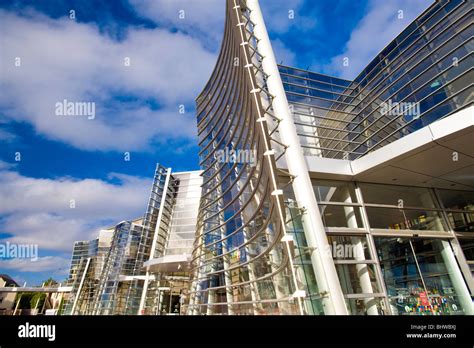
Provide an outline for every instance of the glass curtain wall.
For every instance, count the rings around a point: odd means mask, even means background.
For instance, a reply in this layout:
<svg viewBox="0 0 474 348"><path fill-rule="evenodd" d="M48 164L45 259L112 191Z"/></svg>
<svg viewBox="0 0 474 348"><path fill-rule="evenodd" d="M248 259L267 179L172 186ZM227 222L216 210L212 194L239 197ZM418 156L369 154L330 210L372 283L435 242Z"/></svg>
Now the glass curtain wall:
<svg viewBox="0 0 474 348"><path fill-rule="evenodd" d="M398 315L448 315L465 314L457 283L458 279L454 278L451 261L445 252L450 249L449 242L443 239L415 238L394 238L376 237L375 240L393 314Z"/></svg>
<svg viewBox="0 0 474 348"><path fill-rule="evenodd" d="M89 247L90 241L76 241L74 244L71 261L70 271L68 281L68 285L72 285L78 277L78 273L79 267L81 263L81 259L88 257L90 249Z"/></svg>
<svg viewBox="0 0 474 348"><path fill-rule="evenodd" d="M426 188L408 187L391 185L369 184L361 183L359 185L362 191L365 205L371 229L418 230L424 230L445 232L448 231L448 227L442 216L442 211L435 198L434 191Z"/></svg>
<svg viewBox="0 0 474 348"><path fill-rule="evenodd" d="M437 192L445 210L448 222L455 234L472 273L474 274L474 192L451 190L445 190L439 189Z"/></svg>
<svg viewBox="0 0 474 348"><path fill-rule="evenodd" d="M473 88L471 82L474 78L472 67L474 63L473 40L474 28L471 24L472 4L466 0L437 1L405 29L400 35L387 45L353 81L349 81L280 65L280 73L304 151L306 155L351 160L384 146L431 123L473 103Z"/></svg>
<svg viewBox="0 0 474 348"><path fill-rule="evenodd" d="M101 267L98 256L99 246L99 239L94 239L89 241L76 241L74 245L71 263L70 273L68 283L72 288L70 295L62 310L62 314L88 314L92 309L92 302L96 292L96 288L100 272L99 267Z"/></svg>
<svg viewBox="0 0 474 348"><path fill-rule="evenodd" d="M116 226L109 253L107 255L104 262L104 266L100 280L94 307L94 314L107 315L125 314L126 308L126 297L130 285L130 281L124 282L120 276L130 276L133 271L137 254L137 250L142 228L141 225L136 225L128 221L120 223Z"/></svg>
<svg viewBox="0 0 474 348"><path fill-rule="evenodd" d="M138 246L136 252L136 259L131 273L132 279L126 295L126 314L130 314L134 315L138 313L140 303L144 289L146 271L143 265L148 259L162 256L167 242L169 226L174 203L176 187L172 176L167 180L169 174L167 168L158 164L155 171L151 192L146 211L143 218L142 229ZM157 221L161 210L161 221ZM163 197L165 195L164 204L161 206ZM155 238L156 243L152 244Z"/></svg>
<svg viewBox="0 0 474 348"><path fill-rule="evenodd" d="M174 198L169 227L167 232L166 245L162 255L156 257L162 260L161 269L150 272L153 277L149 282L143 314L161 315L168 314L176 315L185 313L187 307L182 305L188 297L189 283L189 269L187 265L191 254L195 235L202 180L199 172L187 172L183 173L173 173ZM180 261L176 266L176 256Z"/></svg>
<svg viewBox="0 0 474 348"><path fill-rule="evenodd" d="M472 236L468 219L472 210L473 192L445 190L365 183L319 180L314 180L313 187L327 232L332 254L351 314L439 315L472 314L472 300L465 280L467 275L461 272L451 242L455 241L450 229L456 231L466 259L472 260Z"/></svg>
<svg viewBox="0 0 474 348"><path fill-rule="evenodd" d="M343 291L349 313L355 315L374 315L386 313L387 303L384 303L384 294L381 275L377 267L376 254L368 234L367 226L360 197L353 182L324 181L313 181L313 188L327 233L329 245L327 252L332 255Z"/></svg>

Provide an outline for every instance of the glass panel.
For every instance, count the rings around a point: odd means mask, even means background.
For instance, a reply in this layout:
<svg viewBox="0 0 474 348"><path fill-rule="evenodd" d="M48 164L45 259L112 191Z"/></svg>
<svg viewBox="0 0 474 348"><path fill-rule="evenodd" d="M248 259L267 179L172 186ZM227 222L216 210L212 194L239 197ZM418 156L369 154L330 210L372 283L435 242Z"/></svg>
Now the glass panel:
<svg viewBox="0 0 474 348"><path fill-rule="evenodd" d="M460 244L465 257L468 261L474 261L474 239L470 239L458 238Z"/></svg>
<svg viewBox="0 0 474 348"><path fill-rule="evenodd" d="M287 232L292 234L295 242L295 250L294 263L297 268L297 277L300 282L300 286L305 289L308 295L317 294L319 293L315 276L311 261L311 255L307 251L307 243L302 223L299 209L296 207L295 202L289 203L287 201L286 206L287 217L290 219L287 225ZM293 195L292 190L287 188L286 191L288 191L291 196ZM313 307L315 306L314 311L320 305L315 303Z"/></svg>
<svg viewBox="0 0 474 348"><path fill-rule="evenodd" d="M446 265L446 260L443 255L443 248L450 244L442 240L395 238L375 238L377 250L393 314L400 315L418 315L463 314L463 310Z"/></svg>
<svg viewBox="0 0 474 348"><path fill-rule="evenodd" d="M327 227L335 227L358 228L362 228L363 226L359 207L343 206L320 205L319 207L324 225Z"/></svg>
<svg viewBox="0 0 474 348"><path fill-rule="evenodd" d="M436 211L409 210L405 209L405 210L391 208L365 207L368 215L370 227L380 229L396 229L419 230L447 231L445 223L441 217L441 213Z"/></svg>
<svg viewBox="0 0 474 348"><path fill-rule="evenodd" d="M351 315L363 315L374 314L383 315L384 313L382 306L382 298L373 298L363 299L365 298L357 299L345 299L348 310ZM375 310L375 314L370 312L371 308Z"/></svg>
<svg viewBox="0 0 474 348"><path fill-rule="evenodd" d="M320 202L328 201L333 202L348 202L350 203L357 202L354 185L352 182L334 181L319 181L313 181L313 189L315 193L317 201Z"/></svg>
<svg viewBox="0 0 474 348"><path fill-rule="evenodd" d="M432 190L426 188L391 185L375 184L369 184L361 183L360 185L365 203L380 204L400 206L401 204L405 207L419 207L436 208L435 199Z"/></svg>
<svg viewBox="0 0 474 348"><path fill-rule="evenodd" d="M378 293L379 291L376 280L375 271L375 266L371 264L336 264L336 269L342 289L344 294Z"/></svg>
<svg viewBox="0 0 474 348"><path fill-rule="evenodd" d="M448 242L441 240L412 239L413 246L428 294L428 299L431 306L431 311L435 314L463 314L463 310L456 292L450 273L443 256L443 248L450 247Z"/></svg>
<svg viewBox="0 0 474 348"><path fill-rule="evenodd" d="M420 275L417 269L413 254L412 254L408 239L396 238L374 238L376 245L382 272L387 290L392 311L396 315L411 313L418 301L416 294L423 292L423 286Z"/></svg>
<svg viewBox="0 0 474 348"><path fill-rule="evenodd" d="M474 191L467 191L445 190L438 190L439 195L441 200L443 204L446 209L450 209L474 210Z"/></svg>
<svg viewBox="0 0 474 348"><path fill-rule="evenodd" d="M309 315L324 315L324 309L321 298L316 298L309 296L308 297L304 302Z"/></svg>
<svg viewBox="0 0 474 348"><path fill-rule="evenodd" d="M334 260L371 260L370 252L369 252L367 240L365 236L332 235L328 235L328 239L330 250L329 250Z"/></svg>
<svg viewBox="0 0 474 348"><path fill-rule="evenodd" d="M463 213L447 212L448 220L453 230L457 232L474 232L474 213Z"/></svg>

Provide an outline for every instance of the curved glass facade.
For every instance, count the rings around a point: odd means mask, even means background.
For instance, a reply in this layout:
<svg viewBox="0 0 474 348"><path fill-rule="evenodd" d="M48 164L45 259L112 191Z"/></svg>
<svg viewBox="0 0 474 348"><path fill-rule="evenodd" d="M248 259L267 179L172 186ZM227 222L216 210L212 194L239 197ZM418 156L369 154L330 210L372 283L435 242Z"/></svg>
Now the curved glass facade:
<svg viewBox="0 0 474 348"><path fill-rule="evenodd" d="M200 154L200 164L203 171L203 188L191 269L193 277L188 310L188 314L299 314L301 309L291 297L295 290L289 255L281 239L284 234L284 214L281 192L276 190L276 172L274 159L267 151L271 150L269 132L265 123L257 121L265 112L258 94L254 65L250 64L257 54L249 43L248 30L251 24L243 1L228 1L225 30L221 51L214 71L209 82L197 100L197 113Z"/></svg>

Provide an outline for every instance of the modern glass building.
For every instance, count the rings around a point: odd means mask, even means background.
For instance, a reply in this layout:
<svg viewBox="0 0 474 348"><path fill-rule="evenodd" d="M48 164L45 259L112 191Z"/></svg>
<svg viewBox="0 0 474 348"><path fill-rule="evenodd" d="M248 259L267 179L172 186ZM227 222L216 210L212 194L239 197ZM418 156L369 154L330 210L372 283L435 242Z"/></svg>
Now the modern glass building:
<svg viewBox="0 0 474 348"><path fill-rule="evenodd" d="M101 315L138 314L181 314L181 306L186 297L189 286L189 263L195 232L202 180L199 171L172 173L171 169L157 164L146 212L142 218L129 221L123 221L112 227L101 231L98 240L76 242L74 247L71 268L70 284L73 288L69 301L64 314L97 314Z"/></svg>
<svg viewBox="0 0 474 348"><path fill-rule="evenodd" d="M199 171L172 173L174 190L173 201L169 214L169 223L162 251L156 252L145 261L144 266L146 270L145 286L142 295L139 314L150 314L154 315L169 314L186 314L182 305L188 297L189 281L189 265L195 234L199 204L200 203L202 178Z"/></svg>
<svg viewBox="0 0 474 348"><path fill-rule="evenodd" d="M92 305L98 289L105 258L110 248L112 236L114 232L114 228L108 228L100 231L98 238L88 241L75 241L71 261L70 272L67 284L73 288L65 305L62 309L62 314L85 314L89 313L93 310Z"/></svg>
<svg viewBox="0 0 474 348"><path fill-rule="evenodd" d="M92 304L92 310L90 313L107 315L110 314L126 314L127 306L127 296L130 290L131 278L137 259L137 254L138 246L143 229L142 223L142 219L137 219L133 221L123 221L115 226L110 247L104 259L99 281Z"/></svg>
<svg viewBox="0 0 474 348"><path fill-rule="evenodd" d="M381 51L355 79L351 81L285 66L277 65L258 0L227 0L224 35L217 63L208 83L197 99L197 119L203 184L194 247L190 267L192 280L186 304L187 314L320 314L421 315L473 314L474 168L473 49L472 2L459 0L436 1Z"/></svg>

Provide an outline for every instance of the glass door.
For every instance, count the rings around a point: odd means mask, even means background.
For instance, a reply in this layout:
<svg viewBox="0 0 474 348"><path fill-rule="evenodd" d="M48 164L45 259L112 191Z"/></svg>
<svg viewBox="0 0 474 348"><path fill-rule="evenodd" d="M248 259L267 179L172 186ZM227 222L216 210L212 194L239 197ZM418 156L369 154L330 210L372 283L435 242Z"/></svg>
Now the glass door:
<svg viewBox="0 0 474 348"><path fill-rule="evenodd" d="M471 299L466 297L463 280L456 276L456 271L453 267L450 257L451 253L449 242L441 239L382 237L377 237L375 241L383 275L386 286L392 313L396 315L442 315L465 314L465 306L469 306Z"/></svg>

